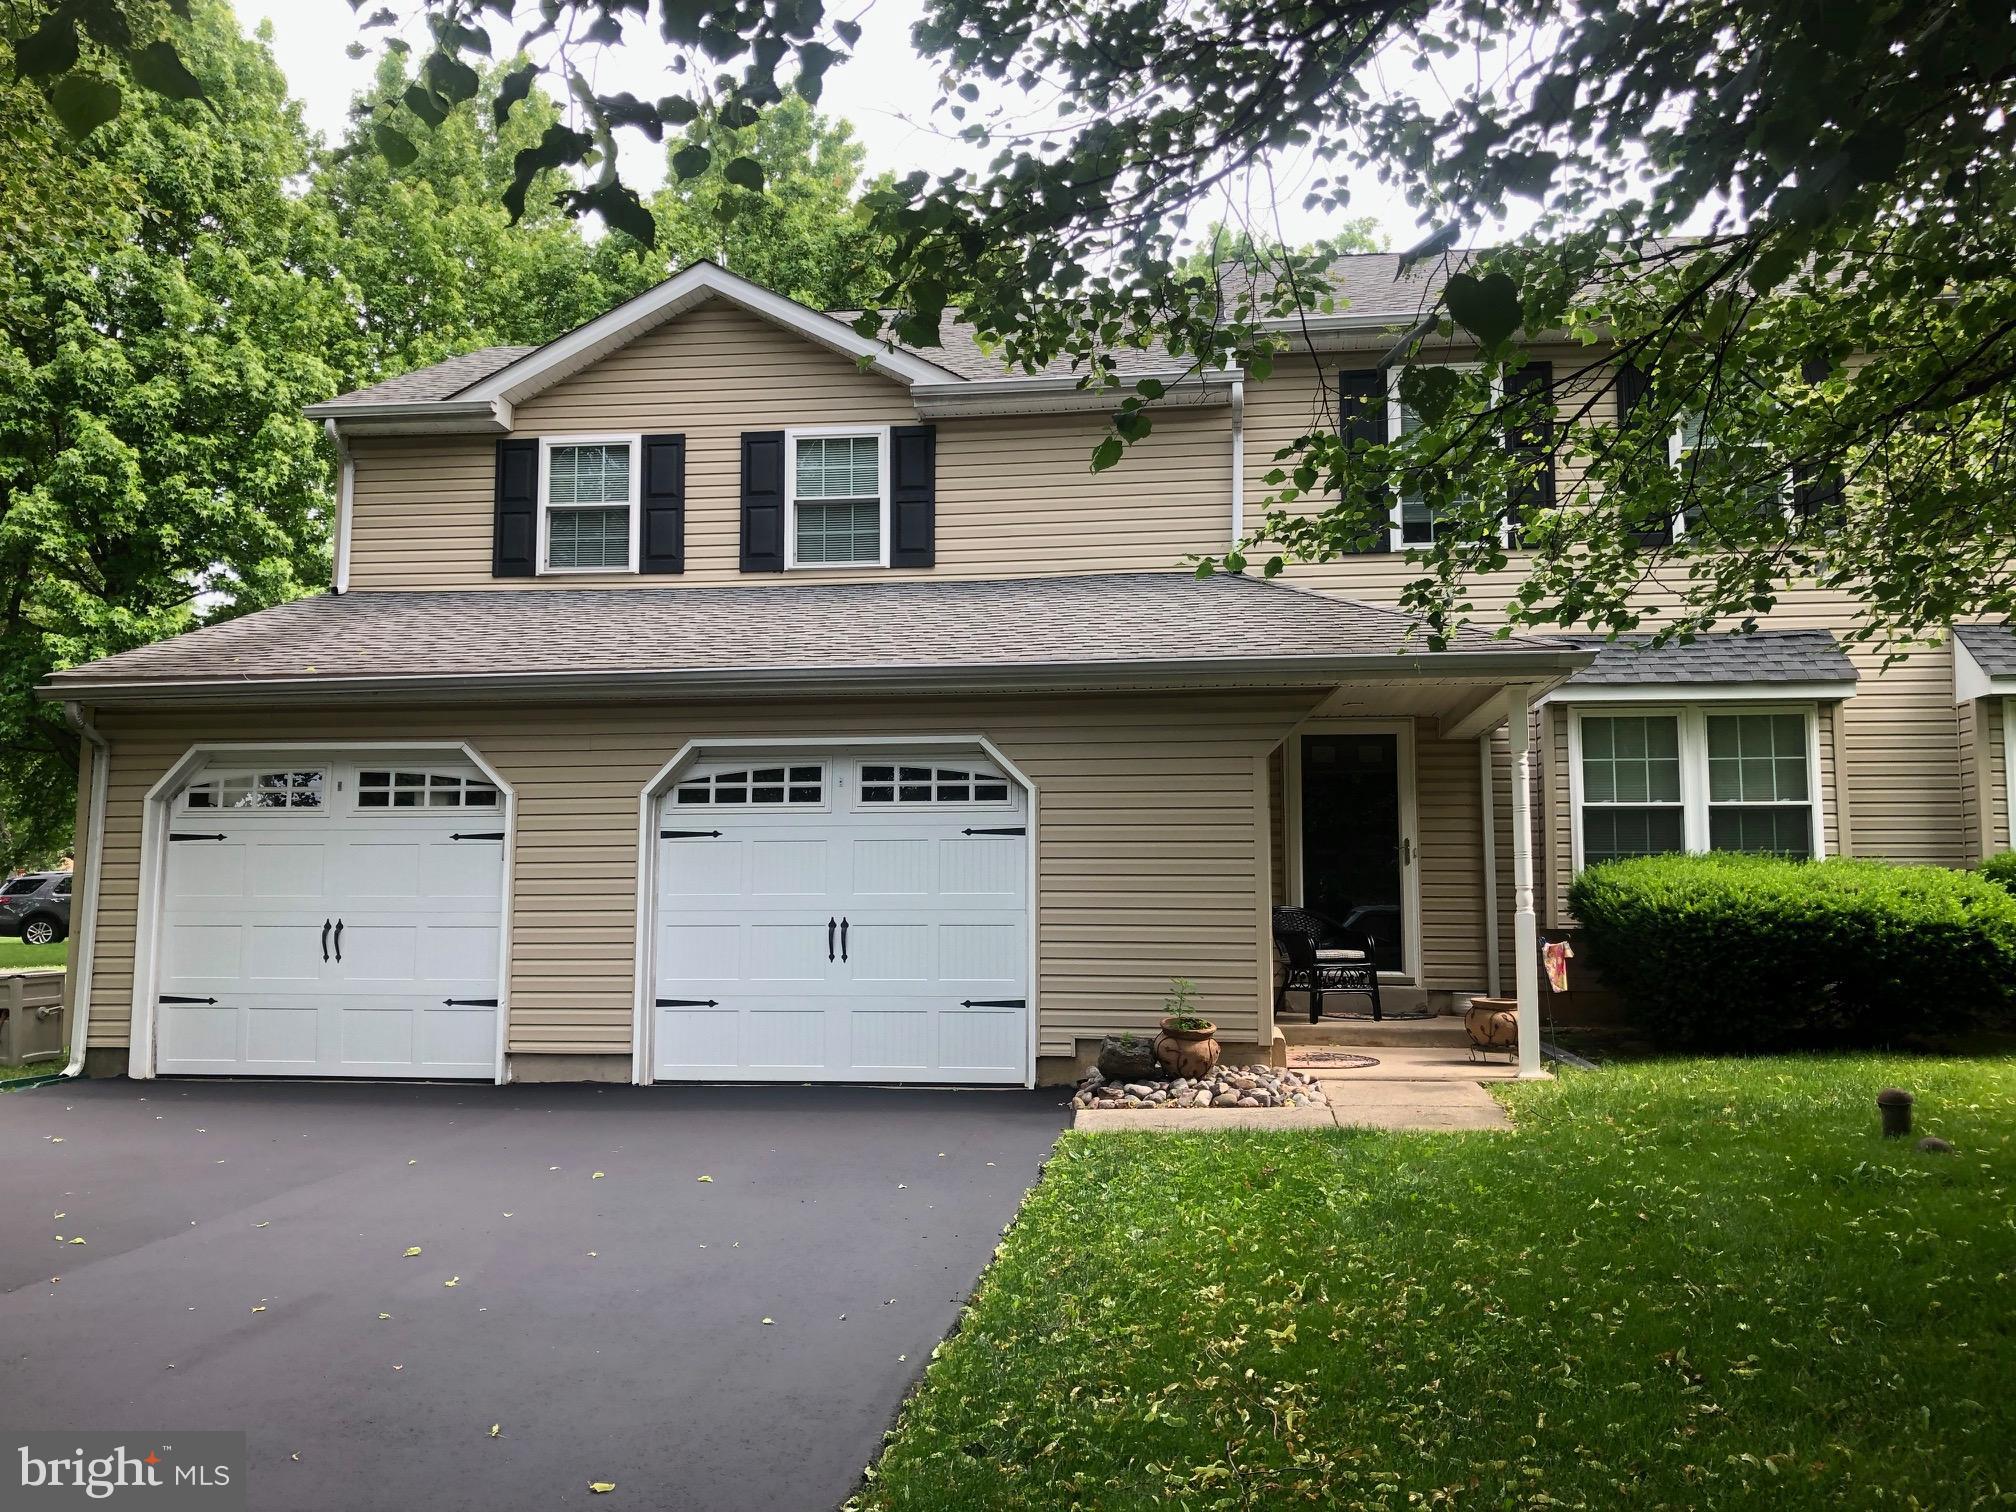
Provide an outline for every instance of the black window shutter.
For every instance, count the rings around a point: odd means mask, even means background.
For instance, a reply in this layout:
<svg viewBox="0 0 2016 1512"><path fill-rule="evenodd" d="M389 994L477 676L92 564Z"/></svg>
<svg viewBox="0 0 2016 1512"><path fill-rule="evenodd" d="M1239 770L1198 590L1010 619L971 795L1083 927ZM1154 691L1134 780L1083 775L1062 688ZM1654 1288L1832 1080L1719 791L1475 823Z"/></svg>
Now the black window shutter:
<svg viewBox="0 0 2016 1512"><path fill-rule="evenodd" d="M1838 505L1844 497L1844 482L1842 474L1837 470L1809 464L1794 470L1793 502L1795 511L1802 515L1809 515ZM1824 356L1806 358L1802 364L1802 377L1807 384L1816 386L1826 381L1832 371L1832 363Z"/></svg>
<svg viewBox="0 0 2016 1512"><path fill-rule="evenodd" d="M1649 386L1648 376L1642 368L1628 362L1618 366L1615 386L1618 421L1620 426L1628 422L1647 393Z"/></svg>
<svg viewBox="0 0 2016 1512"><path fill-rule="evenodd" d="M784 520L785 432L743 432L741 471L741 570L745 572L781 572L784 568Z"/></svg>
<svg viewBox="0 0 2016 1512"><path fill-rule="evenodd" d="M683 435L646 435L642 439L640 571L645 574L675 574L683 572L683 536L685 492L685 451Z"/></svg>
<svg viewBox="0 0 2016 1512"><path fill-rule="evenodd" d="M890 440L891 494L891 525L890 564L892 568L927 568L935 565L935 426L929 425L892 427Z"/></svg>
<svg viewBox="0 0 2016 1512"><path fill-rule="evenodd" d="M493 577L536 576L539 442L535 439L497 441L494 494Z"/></svg>
<svg viewBox="0 0 2016 1512"><path fill-rule="evenodd" d="M1372 445L1385 445L1389 438L1387 375L1384 369L1351 369L1338 372L1340 438L1347 449L1361 442ZM1383 553L1391 551L1390 505L1383 505L1374 512L1379 528L1373 540L1358 549L1360 553Z"/></svg>
<svg viewBox="0 0 2016 1512"><path fill-rule="evenodd" d="M1507 516L1516 545L1519 520L1528 509L1551 509L1556 501L1553 461L1552 364L1548 362L1530 362L1505 378L1505 400L1517 402L1536 390L1546 398L1537 422L1518 421L1507 427L1506 444L1509 451L1534 463L1536 471L1507 501Z"/></svg>
<svg viewBox="0 0 2016 1512"><path fill-rule="evenodd" d="M1629 423L1649 392L1649 375L1634 363L1626 362L1619 365L1616 373L1615 388L1618 424L1620 428ZM1629 534L1641 545L1659 547L1671 545L1674 539L1671 519L1663 522L1629 530Z"/></svg>

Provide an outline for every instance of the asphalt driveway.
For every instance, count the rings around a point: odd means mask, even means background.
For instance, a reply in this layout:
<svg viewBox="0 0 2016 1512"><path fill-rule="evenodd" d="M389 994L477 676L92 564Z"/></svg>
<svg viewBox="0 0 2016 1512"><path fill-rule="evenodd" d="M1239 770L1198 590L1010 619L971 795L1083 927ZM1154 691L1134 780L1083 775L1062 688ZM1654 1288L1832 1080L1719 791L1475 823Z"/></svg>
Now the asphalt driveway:
<svg viewBox="0 0 2016 1512"><path fill-rule="evenodd" d="M1057 1092L705 1087L427 1086L106 1081L0 1094L0 1422L15 1428L248 1431L250 1506L256 1509L655 1508L831 1508L849 1494L935 1344L945 1334L1069 1114Z"/></svg>

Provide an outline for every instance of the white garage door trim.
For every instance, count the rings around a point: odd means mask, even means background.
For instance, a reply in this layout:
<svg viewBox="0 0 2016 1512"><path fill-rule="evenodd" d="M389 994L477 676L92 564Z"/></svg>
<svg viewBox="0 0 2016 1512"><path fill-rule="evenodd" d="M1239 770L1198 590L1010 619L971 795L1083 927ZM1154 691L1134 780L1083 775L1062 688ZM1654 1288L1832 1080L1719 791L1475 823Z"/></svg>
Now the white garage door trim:
<svg viewBox="0 0 2016 1512"><path fill-rule="evenodd" d="M1037 838L1039 831L1038 792L1035 783L990 740L979 734L931 736L761 737L710 737L686 742L641 790L638 814L638 868L632 1082L644 1086L654 1082L656 900L659 892L658 858L659 801L696 763L726 758L789 757L793 752L829 756L839 753L922 752L984 756L1023 791L1025 804L1026 1034L1023 1086L1034 1087L1039 1023ZM736 1079L731 1071L721 1079Z"/></svg>
<svg viewBox="0 0 2016 1512"><path fill-rule="evenodd" d="M391 762L403 756L415 758L454 756L471 764L502 793L503 864L500 868L496 1027L493 1077L498 1084L506 1081L506 1043L508 1034L516 793L511 784L466 741L415 740L391 742L298 741L286 742L218 742L193 744L147 791L143 805L128 1075L147 1080L157 1075L159 982L166 890L168 837L174 803L180 794L207 766L236 766L264 758L297 760L311 755L350 761L365 757Z"/></svg>

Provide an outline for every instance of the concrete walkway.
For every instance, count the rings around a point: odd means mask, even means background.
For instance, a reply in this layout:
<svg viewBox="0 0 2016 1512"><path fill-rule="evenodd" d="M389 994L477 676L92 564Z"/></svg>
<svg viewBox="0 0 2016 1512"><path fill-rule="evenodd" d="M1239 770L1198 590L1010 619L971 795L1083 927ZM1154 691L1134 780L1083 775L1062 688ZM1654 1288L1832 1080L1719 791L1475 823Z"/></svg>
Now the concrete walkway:
<svg viewBox="0 0 2016 1512"><path fill-rule="evenodd" d="M1329 1106L1275 1109L1084 1109L1075 1113L1074 1128L1091 1131L1203 1132L1242 1129L1278 1130L1362 1127L1408 1131L1510 1130L1512 1120L1483 1084L1516 1079L1516 1067L1500 1061L1488 1064L1472 1061L1464 1049L1433 1045L1373 1046L1341 1045L1289 1049L1289 1065L1316 1080L1330 1101ZM1348 1068L1324 1062L1334 1055L1364 1055L1378 1061L1373 1067Z"/></svg>

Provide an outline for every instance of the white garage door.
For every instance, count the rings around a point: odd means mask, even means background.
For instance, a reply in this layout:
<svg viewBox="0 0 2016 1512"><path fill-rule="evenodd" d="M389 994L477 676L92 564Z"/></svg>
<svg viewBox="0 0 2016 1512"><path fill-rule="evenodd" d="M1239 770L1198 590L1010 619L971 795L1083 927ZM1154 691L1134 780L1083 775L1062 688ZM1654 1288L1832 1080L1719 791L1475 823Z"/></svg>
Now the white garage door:
<svg viewBox="0 0 2016 1512"><path fill-rule="evenodd" d="M963 757L868 756L710 762L684 774L660 802L656 865L655 994L652 1060L655 1079L1021 1083L1029 1065L1026 800L1022 789L993 766Z"/></svg>
<svg viewBox="0 0 2016 1512"><path fill-rule="evenodd" d="M169 817L158 990L158 1072L165 1073L461 1078L493 1078L497 1043L504 823L502 795L480 773L458 761L316 761L293 756L289 763L206 770L173 800Z"/></svg>

